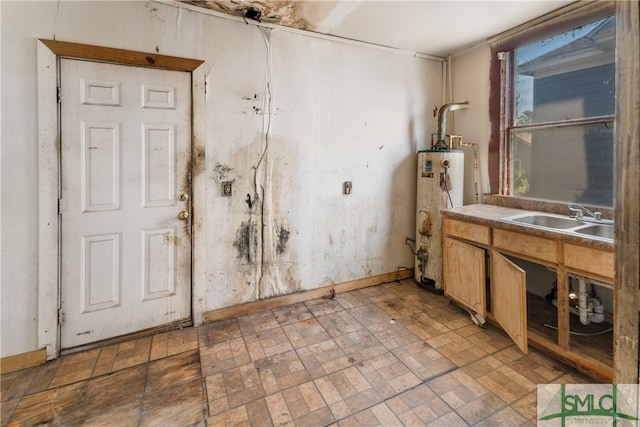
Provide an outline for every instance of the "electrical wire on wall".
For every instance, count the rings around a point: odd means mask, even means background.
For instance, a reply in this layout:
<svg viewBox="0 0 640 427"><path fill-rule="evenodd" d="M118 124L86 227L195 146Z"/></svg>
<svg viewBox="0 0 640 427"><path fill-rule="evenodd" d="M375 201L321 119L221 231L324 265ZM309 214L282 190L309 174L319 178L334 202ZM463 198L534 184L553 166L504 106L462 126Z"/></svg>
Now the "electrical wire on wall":
<svg viewBox="0 0 640 427"><path fill-rule="evenodd" d="M454 207L448 184L448 182L450 178L448 174L448 167L444 167L444 178L443 180L444 188L447 194L451 209L452 208Z"/></svg>
<svg viewBox="0 0 640 427"><path fill-rule="evenodd" d="M258 27L263 40L266 51L266 66L265 73L266 99L263 100L263 104L262 115L262 133L264 136L264 144L263 149L256 164L253 168L253 178L255 198L260 200L260 212L261 224L260 237L261 256L259 266L259 277L257 283L257 296L258 300L263 300L263 286L265 251L265 231L266 227L265 220L265 189L263 185L258 183L258 170L261 166L269 148L272 116L272 92L271 88L272 74L272 61L271 36L272 28Z"/></svg>

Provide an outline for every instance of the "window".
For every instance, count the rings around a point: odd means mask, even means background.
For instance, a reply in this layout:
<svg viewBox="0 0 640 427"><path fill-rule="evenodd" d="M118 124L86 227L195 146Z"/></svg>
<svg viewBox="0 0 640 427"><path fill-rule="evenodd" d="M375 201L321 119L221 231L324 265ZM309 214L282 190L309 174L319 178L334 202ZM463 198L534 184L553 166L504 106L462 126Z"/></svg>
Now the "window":
<svg viewBox="0 0 640 427"><path fill-rule="evenodd" d="M574 202L594 206L612 207L614 203L615 177L614 119L615 113L615 17L605 16L585 16L577 20L569 20L560 31L557 25L544 25L533 40L529 37L511 40L511 44L495 47L508 49L496 52L496 60L501 71L499 81L492 81L492 100L499 92L501 109L492 108L492 119L497 112L500 116L499 144L501 193L505 195L561 202Z"/></svg>

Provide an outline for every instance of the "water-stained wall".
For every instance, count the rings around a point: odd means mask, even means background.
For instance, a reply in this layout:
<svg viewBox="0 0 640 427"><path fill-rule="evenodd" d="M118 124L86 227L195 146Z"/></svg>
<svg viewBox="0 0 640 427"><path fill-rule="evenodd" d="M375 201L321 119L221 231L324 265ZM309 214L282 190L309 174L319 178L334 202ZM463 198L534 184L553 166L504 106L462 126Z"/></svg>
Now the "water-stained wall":
<svg viewBox="0 0 640 427"><path fill-rule="evenodd" d="M38 151L36 46L38 37L205 60L204 152L193 153L200 159L193 171L195 179L204 178L206 191L193 196L205 212L194 212L205 220L193 230L205 239L196 239L193 255L205 260L206 287L203 295L196 295L209 310L393 271L413 265L413 258L404 240L414 235L416 150L423 149L436 124L430 111L441 102L441 64L436 61L246 24L153 2L1 2L2 27L2 353L2 357L37 349L38 285ZM352 181L352 194L343 194L343 182Z"/></svg>

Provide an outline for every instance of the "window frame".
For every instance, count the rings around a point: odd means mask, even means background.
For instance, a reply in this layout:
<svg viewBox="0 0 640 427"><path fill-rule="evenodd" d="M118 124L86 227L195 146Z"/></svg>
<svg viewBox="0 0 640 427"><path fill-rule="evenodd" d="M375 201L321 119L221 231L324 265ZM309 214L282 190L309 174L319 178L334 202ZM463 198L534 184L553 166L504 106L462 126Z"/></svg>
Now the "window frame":
<svg viewBox="0 0 640 427"><path fill-rule="evenodd" d="M512 130L513 102L512 89L508 82L508 78L513 75L514 71L513 59L509 53L517 48L552 36L609 16L615 15L615 2L602 2L586 3L578 2L563 8L501 34L489 40L491 48L489 113L490 121L490 137L488 151L490 193L517 199L525 198L510 195L510 162L510 151L508 133ZM591 121L595 118L571 120L571 122ZM605 116L598 119L609 121L614 117ZM519 126L518 130L524 130L524 126ZM547 201L555 204L559 202ZM557 122L552 122L555 127ZM536 129L541 124L536 124Z"/></svg>

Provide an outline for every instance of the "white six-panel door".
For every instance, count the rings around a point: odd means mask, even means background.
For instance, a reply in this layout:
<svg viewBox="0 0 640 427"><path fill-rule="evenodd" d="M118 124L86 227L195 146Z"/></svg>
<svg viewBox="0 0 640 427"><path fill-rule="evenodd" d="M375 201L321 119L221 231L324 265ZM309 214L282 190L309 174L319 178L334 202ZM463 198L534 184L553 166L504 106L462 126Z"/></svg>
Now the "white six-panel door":
<svg viewBox="0 0 640 427"><path fill-rule="evenodd" d="M191 155L191 78L189 73L66 59L61 59L61 306L60 321L62 350L146 329L190 319L191 307L190 173Z"/></svg>

